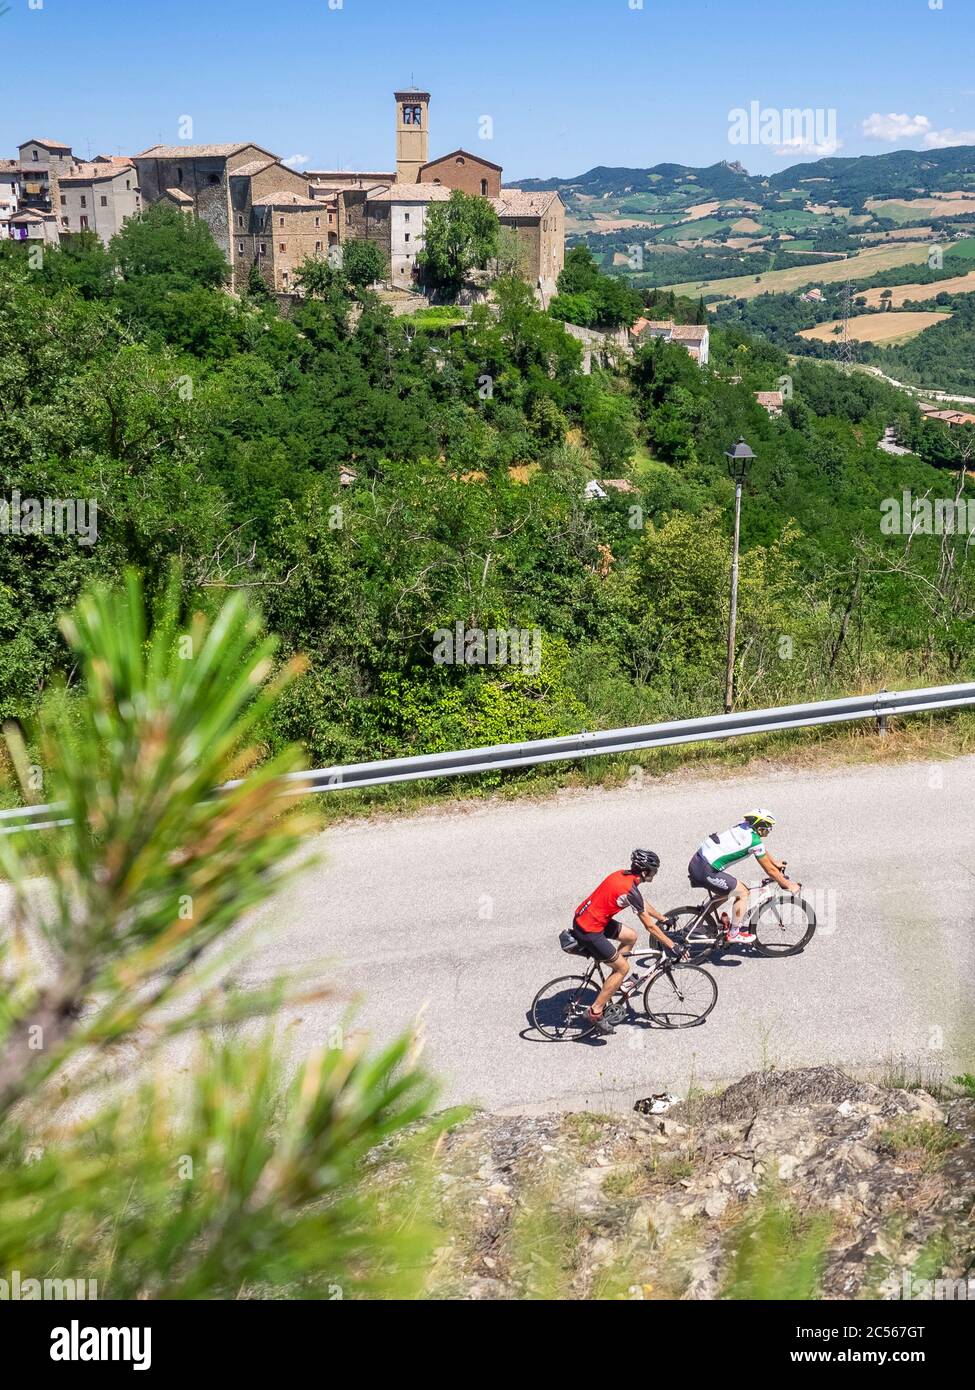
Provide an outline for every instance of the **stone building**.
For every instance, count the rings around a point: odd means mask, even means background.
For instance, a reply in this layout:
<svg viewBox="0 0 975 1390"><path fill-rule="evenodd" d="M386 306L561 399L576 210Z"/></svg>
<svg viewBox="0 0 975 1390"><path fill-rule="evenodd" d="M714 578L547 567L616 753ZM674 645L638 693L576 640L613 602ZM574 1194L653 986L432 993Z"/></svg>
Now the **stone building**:
<svg viewBox="0 0 975 1390"><path fill-rule="evenodd" d="M282 253L273 251L267 235L271 226L267 216L270 198L284 204L291 197L295 200L284 214L292 226L301 199L310 204L308 179L281 163L278 156L252 143L215 145L154 146L135 157L144 203L165 200L206 222L232 270L232 287L240 288L255 261L271 287L277 289L284 278L292 279L293 263L289 249ZM301 242L328 241L322 227L313 227L308 235L302 220ZM275 243L291 246L291 233ZM263 256L258 247L262 241L265 246Z"/></svg>
<svg viewBox="0 0 975 1390"><path fill-rule="evenodd" d="M398 288L409 287L416 278L417 256L424 246L427 211L433 203L447 201L451 191L441 185L429 184L394 185L388 188L373 190L366 194L365 235L379 245L389 265L391 283Z"/></svg>
<svg viewBox="0 0 975 1390"><path fill-rule="evenodd" d="M18 145L20 176L20 199L24 206L38 208L42 207L50 211L57 198L57 176L68 170L75 162L70 145L36 138Z"/></svg>
<svg viewBox="0 0 975 1390"><path fill-rule="evenodd" d="M331 196L343 189L366 189L381 185L388 186L396 181L396 171L374 172L340 171L309 171L305 173L312 196Z"/></svg>
<svg viewBox="0 0 975 1390"><path fill-rule="evenodd" d="M18 146L19 161L28 169L33 168L39 173L44 170L59 172L75 162L71 146L63 143L36 139L31 139Z"/></svg>
<svg viewBox="0 0 975 1390"><path fill-rule="evenodd" d="M75 163L70 145L59 142L32 138L18 146L18 158L11 166L16 173L18 209L35 211L44 214L50 213L58 202L58 177ZM58 240L55 223L54 242ZM46 239L51 240L48 230ZM18 232L18 239L24 239Z"/></svg>
<svg viewBox="0 0 975 1390"><path fill-rule="evenodd" d="M462 149L458 149L423 166L418 182L442 185L468 193L495 198L501 193L501 181L502 167Z"/></svg>
<svg viewBox="0 0 975 1390"><path fill-rule="evenodd" d="M407 88L395 93L396 171L378 172L313 170L300 174L282 164L277 156L253 144L153 147L134 157L144 203L165 199L206 221L233 270L233 286L239 287L256 263L270 286L281 293L293 286L295 270L304 254L321 255L349 240L370 239L383 251L394 286L407 286L414 280L418 253L423 247L427 210L432 203L446 200L454 189L491 199L509 236L517 271L543 292L554 293L554 282L564 262L564 207L556 193L538 194L503 188L501 166L461 148L431 160L429 156L429 93Z"/></svg>
<svg viewBox="0 0 975 1390"><path fill-rule="evenodd" d="M398 287L409 286L416 278L417 255L423 248L427 210L432 203L447 200L454 189L491 200L503 228L510 234L501 258L545 294L555 293L555 282L564 264L564 207L557 193L529 193L501 187L502 166L462 148L429 160L429 93L413 89L395 92L396 176L391 182L381 175L317 174L316 193L329 197L334 190L338 208L337 224L339 242L360 236L374 241L383 251L390 266L391 282Z"/></svg>
<svg viewBox="0 0 975 1390"><path fill-rule="evenodd" d="M507 229L513 241L512 249L517 259L516 271L547 295L555 294L557 278L564 266L565 228L565 208L557 192L526 192L522 190L501 188L500 195L491 199L503 229Z"/></svg>
<svg viewBox="0 0 975 1390"><path fill-rule="evenodd" d="M9 235L8 228L9 218L17 212L19 204L19 191L20 181L19 162L12 160L0 160L0 237L5 238Z"/></svg>
<svg viewBox="0 0 975 1390"><path fill-rule="evenodd" d="M708 365L710 340L709 329L706 325L677 325L671 320L655 321L640 317L629 330L634 344L644 344L653 339L661 339L681 345L701 367Z"/></svg>
<svg viewBox="0 0 975 1390"><path fill-rule="evenodd" d="M235 275L238 285L245 285L252 264L256 264L269 287L278 293L294 292L296 271L306 258L320 258L328 252L328 209L318 200L293 191L280 189L253 197L250 214L250 228L246 235L239 230L235 235Z"/></svg>
<svg viewBox="0 0 975 1390"><path fill-rule="evenodd" d="M56 216L50 212L29 208L23 208L8 218L8 238L20 241L35 241L55 245L59 244L59 235Z"/></svg>
<svg viewBox="0 0 975 1390"><path fill-rule="evenodd" d="M396 106L396 183L415 184L419 182L421 171L428 162L429 152L429 112L430 94L413 89L393 93Z"/></svg>
<svg viewBox="0 0 975 1390"><path fill-rule="evenodd" d="M132 160L100 155L95 161L75 164L57 176L58 203L55 209L62 232L94 231L105 245L130 217L136 216L142 210L137 173Z"/></svg>

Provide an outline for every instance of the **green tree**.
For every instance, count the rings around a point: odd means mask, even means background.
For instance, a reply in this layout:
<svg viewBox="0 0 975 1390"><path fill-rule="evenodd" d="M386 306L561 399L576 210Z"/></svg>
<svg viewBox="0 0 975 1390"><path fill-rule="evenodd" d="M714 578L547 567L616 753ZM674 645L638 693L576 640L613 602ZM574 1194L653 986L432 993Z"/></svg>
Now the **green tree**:
<svg viewBox="0 0 975 1390"><path fill-rule="evenodd" d="M307 256L296 269L295 282L303 294L318 298L330 298L341 288L342 280L337 268L330 260L321 257Z"/></svg>
<svg viewBox="0 0 975 1390"><path fill-rule="evenodd" d="M363 289L388 277L388 264L381 250L374 242L365 239L348 241L342 248L342 273L347 283L355 289Z"/></svg>
<svg viewBox="0 0 975 1390"><path fill-rule="evenodd" d="M500 223L494 207L484 198L453 189L447 201L433 204L428 208L424 236L424 250L417 256L426 278L435 284L447 288L457 288L471 270L484 269L498 254Z"/></svg>
<svg viewBox="0 0 975 1390"><path fill-rule="evenodd" d="M114 268L110 254L94 232L82 232L62 239L59 247L45 247L43 265L39 273L43 283L52 292L73 287L84 298L90 300L110 298L114 285Z"/></svg>
<svg viewBox="0 0 975 1390"><path fill-rule="evenodd" d="M636 442L636 425L633 408L628 397L603 391L593 393L583 412L583 425L587 438L597 457L603 472L613 468L616 475L625 472L633 455Z"/></svg>
<svg viewBox="0 0 975 1390"><path fill-rule="evenodd" d="M249 268L247 282L247 291L248 297L259 303L269 304L274 302L274 296L256 261L254 261Z"/></svg>
<svg viewBox="0 0 975 1390"><path fill-rule="evenodd" d="M238 593L209 624L200 613L184 622L172 592L148 633L138 586L132 579L124 596L100 589L85 598L64 631L85 680L72 708L52 707L43 721L39 747L53 794L71 819L68 827L32 837L29 859L10 836L0 841L0 861L13 890L16 933L4 935L0 965L5 985L0 1021L0 1255L6 1269L98 1279L100 1298L231 1298L242 1295L328 1297L330 1285L392 1296L415 1291L430 1247L414 1215L390 1221L359 1185L367 1155L374 1176L391 1154L379 1147L423 1120L433 1089L407 1062L408 1038L367 1060L360 1046L323 1046L287 1084L269 1041L229 1041L235 1025L269 1011L294 989L282 980L262 990L217 988L227 955L210 955L244 914L268 898L313 820L283 795L282 774L296 766L292 752L264 765L217 798L210 791L252 763L251 743L289 671L268 682L273 647ZM163 1074L164 1049L180 1036L204 1037L216 1030L228 1040L198 1044L185 1084L174 1087ZM137 1038L145 1074L133 1078L131 1060L115 1072L107 1101L99 1097L119 1047ZM27 750L13 739L13 764L24 768ZM37 872L47 880L47 894L30 891ZM12 946L20 938L37 944L36 954Z"/></svg>
<svg viewBox="0 0 975 1390"><path fill-rule="evenodd" d="M589 248L582 243L573 247L566 253L564 265L557 280L557 288L560 295L584 294L595 287L600 277L599 268Z"/></svg>
<svg viewBox="0 0 975 1390"><path fill-rule="evenodd" d="M138 277L163 277L186 288L196 285L218 287L229 279L229 266L205 222L160 202L148 206L139 216L129 219L109 243L109 254L124 280L132 280Z"/></svg>

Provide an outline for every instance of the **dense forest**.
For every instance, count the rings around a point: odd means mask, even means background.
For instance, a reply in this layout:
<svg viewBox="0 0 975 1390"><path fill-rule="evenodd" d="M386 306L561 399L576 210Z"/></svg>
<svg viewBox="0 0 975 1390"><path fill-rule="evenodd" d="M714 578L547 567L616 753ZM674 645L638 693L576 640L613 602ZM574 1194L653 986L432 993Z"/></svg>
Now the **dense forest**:
<svg viewBox="0 0 975 1390"><path fill-rule="evenodd" d="M137 567L151 590L177 565L187 601L214 611L229 587L246 586L262 606L283 658L304 652L308 664L264 732L269 750L298 738L315 765L541 736L720 708L733 493L723 454L743 434L757 454L745 491L738 689L743 706L970 675L975 659L975 574L962 536L885 535L880 504L888 497L951 497L965 487L973 434L926 423L905 396L879 382L812 361L792 366L781 351L736 324L712 331L711 367L701 370L681 347L657 342L611 369L583 373L581 347L520 281L503 277L460 326L447 316L395 317L372 291L337 269L284 310L262 290L228 294L223 260L204 225L158 207L127 225L107 250L87 235L39 257L11 243L0 254L0 450L5 496L96 500L97 543L57 534L4 534L0 548L0 716L30 722L41 696L62 681L70 694L76 673L55 621L89 579ZM438 659L438 632L465 630L537 632L539 662L496 665ZM560 291L627 314L639 303L582 275L578 261ZM770 419L753 396L789 378L783 418ZM891 422L917 455L893 458L876 447ZM587 498L591 478L626 480L630 487Z"/></svg>

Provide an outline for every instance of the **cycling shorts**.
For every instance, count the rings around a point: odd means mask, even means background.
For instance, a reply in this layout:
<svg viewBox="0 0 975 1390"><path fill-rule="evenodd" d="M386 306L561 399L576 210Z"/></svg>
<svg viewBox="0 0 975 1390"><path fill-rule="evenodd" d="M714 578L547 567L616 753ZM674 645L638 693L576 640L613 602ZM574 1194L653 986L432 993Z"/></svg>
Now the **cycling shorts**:
<svg viewBox="0 0 975 1390"><path fill-rule="evenodd" d="M737 888L738 880L725 870L716 870L698 850L692 858L688 866L688 876L692 887L705 888L714 894L730 895Z"/></svg>

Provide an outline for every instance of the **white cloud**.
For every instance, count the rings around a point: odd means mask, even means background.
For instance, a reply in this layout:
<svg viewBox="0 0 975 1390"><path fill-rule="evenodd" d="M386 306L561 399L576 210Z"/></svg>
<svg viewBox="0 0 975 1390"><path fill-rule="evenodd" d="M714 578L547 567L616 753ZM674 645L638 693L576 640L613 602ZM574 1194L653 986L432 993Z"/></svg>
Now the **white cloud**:
<svg viewBox="0 0 975 1390"><path fill-rule="evenodd" d="M862 124L863 132L866 137L893 143L902 140L925 136L932 132L932 124L929 118L919 114L912 117L905 113L901 114L891 113L886 114L872 113Z"/></svg>
<svg viewBox="0 0 975 1390"><path fill-rule="evenodd" d="M933 149L961 145L975 144L975 130L956 130L949 127L938 131L927 116L890 113L886 114L874 113L861 123L865 137L891 143L913 141L920 137L924 148Z"/></svg>
<svg viewBox="0 0 975 1390"><path fill-rule="evenodd" d="M975 130L955 130L950 127L940 131L931 131L925 136L924 143L925 147L930 149L975 144Z"/></svg>
<svg viewBox="0 0 975 1390"><path fill-rule="evenodd" d="M282 162L287 165L299 167L308 163L310 159L308 155L299 153L288 157Z"/></svg>
<svg viewBox="0 0 975 1390"><path fill-rule="evenodd" d="M783 157L801 157L815 159L830 157L843 147L842 139L835 137L819 142L806 140L799 138L788 141L776 148L776 154Z"/></svg>

